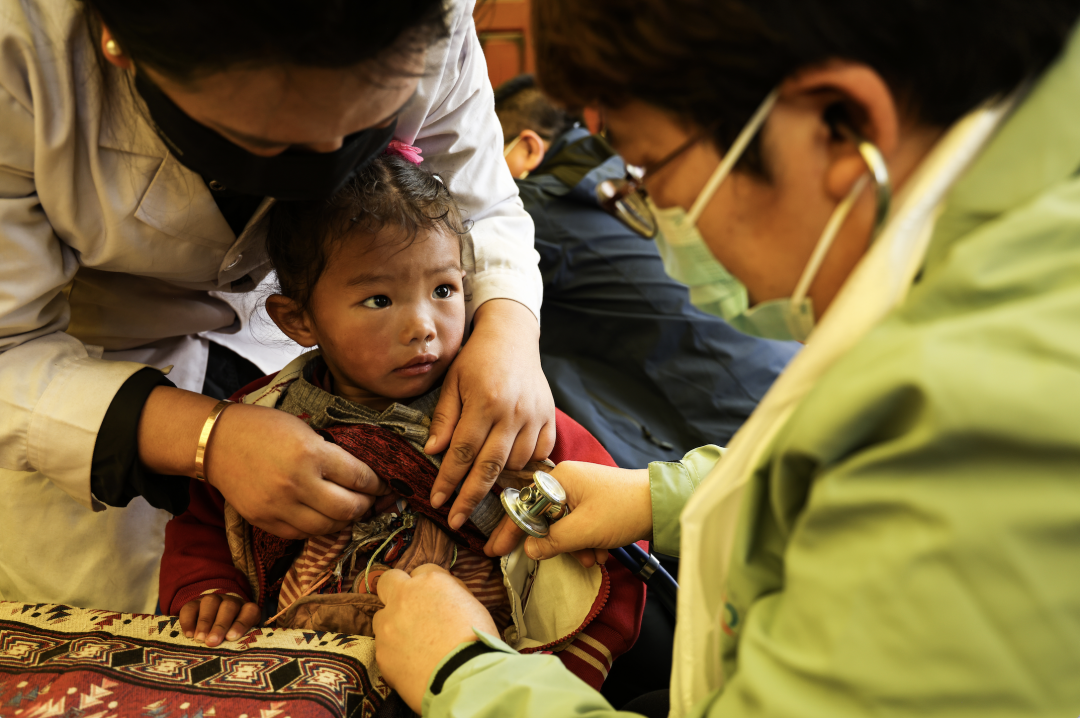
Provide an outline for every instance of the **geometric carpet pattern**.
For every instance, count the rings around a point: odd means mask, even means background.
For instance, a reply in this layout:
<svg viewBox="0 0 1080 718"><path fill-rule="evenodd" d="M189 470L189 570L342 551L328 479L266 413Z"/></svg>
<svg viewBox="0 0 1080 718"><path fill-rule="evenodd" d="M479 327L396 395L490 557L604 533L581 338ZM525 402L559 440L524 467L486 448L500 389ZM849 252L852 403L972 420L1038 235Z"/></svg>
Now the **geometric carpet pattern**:
<svg viewBox="0 0 1080 718"><path fill-rule="evenodd" d="M255 628L239 641L211 649L181 635L178 618L75 608L62 605L0 602L0 718L126 718L358 718L378 715L390 691L378 675L371 638L313 631Z"/></svg>

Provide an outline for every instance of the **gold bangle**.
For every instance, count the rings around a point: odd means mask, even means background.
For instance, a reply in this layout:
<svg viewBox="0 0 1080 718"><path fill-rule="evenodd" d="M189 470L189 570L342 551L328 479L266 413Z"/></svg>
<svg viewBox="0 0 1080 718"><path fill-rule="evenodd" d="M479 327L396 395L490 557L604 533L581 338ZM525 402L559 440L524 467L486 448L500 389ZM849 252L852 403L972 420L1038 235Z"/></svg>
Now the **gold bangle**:
<svg viewBox="0 0 1080 718"><path fill-rule="evenodd" d="M200 481L206 481L204 462L208 442L216 422L226 407L234 402L226 400L221 400L211 411L202 428L200 435L196 452L195 463L195 478Z"/></svg>

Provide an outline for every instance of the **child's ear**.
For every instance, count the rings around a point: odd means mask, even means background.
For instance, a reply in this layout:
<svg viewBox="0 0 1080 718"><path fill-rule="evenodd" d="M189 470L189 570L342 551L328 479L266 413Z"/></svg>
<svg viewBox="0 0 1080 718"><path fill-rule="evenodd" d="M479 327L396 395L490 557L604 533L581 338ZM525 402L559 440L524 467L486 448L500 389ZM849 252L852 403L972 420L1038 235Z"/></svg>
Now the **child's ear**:
<svg viewBox="0 0 1080 718"><path fill-rule="evenodd" d="M311 347L318 344L317 337L308 315L299 307L295 301L280 294L274 294L267 298L266 305L267 312L276 325L291 339L304 347Z"/></svg>

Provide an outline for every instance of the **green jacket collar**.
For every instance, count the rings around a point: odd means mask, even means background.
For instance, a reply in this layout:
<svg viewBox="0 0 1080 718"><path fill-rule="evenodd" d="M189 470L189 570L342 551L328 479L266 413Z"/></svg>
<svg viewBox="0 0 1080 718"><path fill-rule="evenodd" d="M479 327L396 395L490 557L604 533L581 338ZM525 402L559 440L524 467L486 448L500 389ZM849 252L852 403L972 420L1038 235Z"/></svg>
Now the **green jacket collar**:
<svg viewBox="0 0 1080 718"><path fill-rule="evenodd" d="M1059 57L1044 73L948 196L945 209L937 224L926 262L928 268L941 261L955 242L981 225L998 217L1036 197L1048 188L1075 174L1080 167L1080 74L1080 31L1074 31Z"/></svg>

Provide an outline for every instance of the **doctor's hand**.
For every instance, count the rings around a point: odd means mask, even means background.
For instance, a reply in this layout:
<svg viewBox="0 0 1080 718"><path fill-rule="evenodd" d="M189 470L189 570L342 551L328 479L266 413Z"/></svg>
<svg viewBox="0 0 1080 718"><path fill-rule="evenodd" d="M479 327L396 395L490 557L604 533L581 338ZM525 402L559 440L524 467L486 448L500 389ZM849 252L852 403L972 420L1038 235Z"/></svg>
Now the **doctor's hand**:
<svg viewBox="0 0 1080 718"><path fill-rule="evenodd" d="M293 539L336 532L369 510L376 497L389 491L369 467L335 445L324 440L300 419L277 409L234 403L219 415L209 440L204 464L207 479L248 522L282 538ZM145 405L139 427L139 456L148 468L157 473L194 476L194 457L202 426L216 402L211 398L167 386L154 389Z"/></svg>
<svg viewBox="0 0 1080 718"><path fill-rule="evenodd" d="M551 524L549 536L542 539L528 537L525 542L525 553L534 560L546 559L562 553L573 553L584 566L606 562L607 550L652 537L652 504L648 470L629 470L582 462L567 461L559 464L549 473L557 479L566 491L571 513ZM509 554L526 535L506 516L487 542L485 552L490 556Z"/></svg>
<svg viewBox="0 0 1080 718"><path fill-rule="evenodd" d="M395 689L415 712L420 713L422 699L436 667L455 647L464 642L477 640L473 626L492 635L498 635L498 631L489 613L463 584L444 569L434 564L426 564L415 569L411 575L396 569L386 571L377 582L377 594L386 607L374 614L373 625L377 663L384 680Z"/></svg>
<svg viewBox="0 0 1080 718"><path fill-rule="evenodd" d="M512 300L498 299L486 302L476 312L472 334L447 373L432 422L430 436L424 451L430 454L446 451L431 493L432 506L437 507L448 501L456 487L464 481L450 511L450 524L457 528L468 518L504 468L521 469L528 461L547 458L555 443L555 408L550 389L541 368L538 345L539 328L535 317L528 308Z"/></svg>

